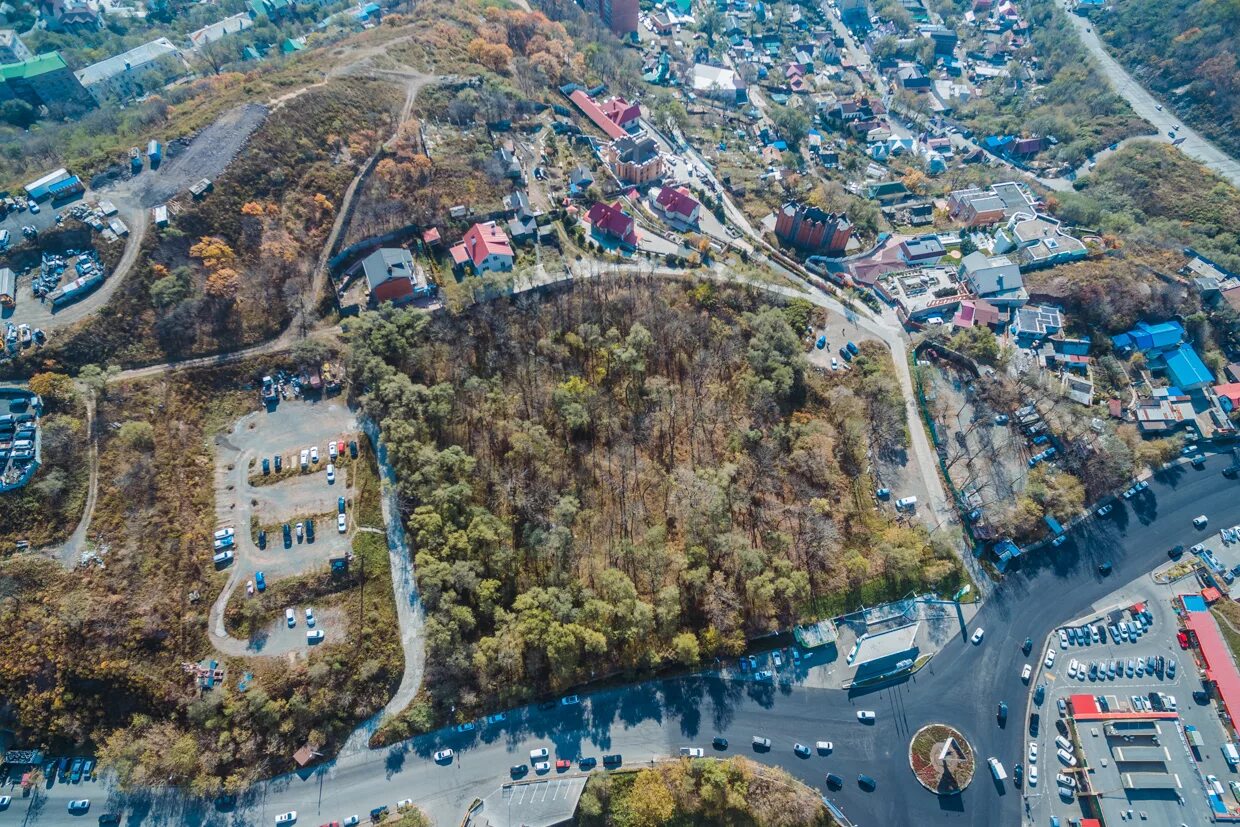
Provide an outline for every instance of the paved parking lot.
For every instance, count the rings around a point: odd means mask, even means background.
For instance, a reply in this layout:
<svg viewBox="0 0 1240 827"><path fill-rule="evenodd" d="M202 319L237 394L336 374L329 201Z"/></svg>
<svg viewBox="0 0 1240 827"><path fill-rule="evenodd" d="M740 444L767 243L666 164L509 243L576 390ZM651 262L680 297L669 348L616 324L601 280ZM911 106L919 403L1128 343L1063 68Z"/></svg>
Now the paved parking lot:
<svg viewBox="0 0 1240 827"><path fill-rule="evenodd" d="M1025 807L1035 823L1047 823L1053 814L1063 822L1088 815L1079 796L1067 795L1055 776L1062 771L1075 778L1085 765L1089 784L1109 823L1144 820L1153 825L1207 824L1212 820L1202 781L1205 774L1229 770L1220 750L1225 736L1212 703L1194 701L1193 692L1202 688L1191 653L1181 649L1176 641L1177 617L1171 601L1174 594L1192 587L1158 587L1145 578L1097 606L1095 612L1054 632L1045 644L1036 641L1030 659L1034 666L1031 711L1040 715L1036 761L1030 763L1028 745L1021 759L1027 767L1038 765L1038 782L1024 787ZM1068 732L1064 713L1073 695L1091 695L1104 719L1077 721L1080 750L1075 750L1080 766L1070 768L1058 754L1057 738ZM1105 713L1135 713L1157 724L1154 733L1108 728ZM1122 776L1145 773L1166 787L1126 788ZM1189 752L1182 726L1195 726L1206 744L1197 756ZM1137 629L1132 608L1143 607L1144 630ZM1173 705L1178 716L1157 719ZM1045 684L1045 697L1038 703L1037 684ZM1056 654L1052 666L1044 666L1048 651ZM1156 660L1153 671L1146 667L1151 656ZM1065 631L1067 644L1060 639L1059 631ZM1149 694L1158 695L1157 709ZM1117 641L1112 626L1121 633Z"/></svg>
<svg viewBox="0 0 1240 827"><path fill-rule="evenodd" d="M325 471L327 440L358 439L356 418L341 399L326 399L322 401L284 400L273 411L261 410L243 416L228 433L216 438L216 506L219 525L236 528L236 548L228 582L212 608L211 634L216 647L229 654L277 654L306 648L303 607L298 607L298 627L290 630L280 617L252 641L241 641L227 636L222 614L233 591L255 580L255 572L262 571L268 583L323 567L331 558L341 556L349 550L355 525L347 473L340 471L334 484L327 484ZM321 458L315 470L266 485L252 486L249 481L252 461L278 454L287 456L317 444ZM295 530L286 548L279 529L283 523L317 514L315 540L297 539ZM337 498L345 496L348 533L340 534L336 527ZM268 527L266 549L260 549L251 535L251 522ZM333 624L323 623L329 640L333 637Z"/></svg>

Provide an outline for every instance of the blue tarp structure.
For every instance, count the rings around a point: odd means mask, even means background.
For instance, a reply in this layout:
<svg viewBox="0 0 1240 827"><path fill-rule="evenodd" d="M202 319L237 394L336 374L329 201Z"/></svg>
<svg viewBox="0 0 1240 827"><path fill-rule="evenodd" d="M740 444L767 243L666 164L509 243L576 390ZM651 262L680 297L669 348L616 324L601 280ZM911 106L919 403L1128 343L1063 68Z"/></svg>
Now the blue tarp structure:
<svg viewBox="0 0 1240 827"><path fill-rule="evenodd" d="M1056 536L1063 534L1064 530L1057 520L1052 515L1048 514L1044 516L1044 520L1047 525Z"/></svg>

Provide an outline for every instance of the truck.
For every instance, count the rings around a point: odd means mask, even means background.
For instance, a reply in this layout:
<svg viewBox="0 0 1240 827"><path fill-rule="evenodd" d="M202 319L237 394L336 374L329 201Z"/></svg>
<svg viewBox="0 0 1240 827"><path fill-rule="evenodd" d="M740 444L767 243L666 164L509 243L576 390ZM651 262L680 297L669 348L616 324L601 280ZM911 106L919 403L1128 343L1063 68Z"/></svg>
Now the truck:
<svg viewBox="0 0 1240 827"><path fill-rule="evenodd" d="M278 397L278 388L272 377L268 375L262 378L262 398L264 402L272 402Z"/></svg>
<svg viewBox="0 0 1240 827"><path fill-rule="evenodd" d="M157 168L162 160L162 145L157 139L151 139L148 144L147 149L147 156L152 169Z"/></svg>
<svg viewBox="0 0 1240 827"><path fill-rule="evenodd" d="M1007 777L1006 772L1004 768L997 758L991 756L988 761L992 774L996 781L1004 781Z"/></svg>

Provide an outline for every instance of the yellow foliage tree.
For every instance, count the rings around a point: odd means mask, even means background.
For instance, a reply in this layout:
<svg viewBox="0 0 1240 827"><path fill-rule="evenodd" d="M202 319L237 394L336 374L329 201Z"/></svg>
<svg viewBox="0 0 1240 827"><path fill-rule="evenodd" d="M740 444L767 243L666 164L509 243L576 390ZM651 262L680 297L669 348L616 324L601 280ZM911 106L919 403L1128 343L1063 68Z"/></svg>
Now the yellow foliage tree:
<svg viewBox="0 0 1240 827"><path fill-rule="evenodd" d="M252 216L260 216L264 214L265 210L262 204L254 201L244 203L240 211L243 215Z"/></svg>
<svg viewBox="0 0 1240 827"><path fill-rule="evenodd" d="M321 193L316 193L313 198L314 203L324 212L329 213L334 211L334 204L327 196Z"/></svg>
<svg viewBox="0 0 1240 827"><path fill-rule="evenodd" d="M238 290L240 278L239 272L230 267L222 267L213 271L208 275L204 289L206 294L215 298L224 299L234 299Z"/></svg>
<svg viewBox="0 0 1240 827"><path fill-rule="evenodd" d="M468 51L470 58L485 67L497 73L507 73L513 54L512 50L506 45L489 42L481 38L476 38L469 44Z"/></svg>
<svg viewBox="0 0 1240 827"><path fill-rule="evenodd" d="M231 266L236 260L236 253L224 240L218 237L201 237L199 242L191 247L189 251L190 255L200 259L205 267L211 270L216 270L223 267Z"/></svg>
<svg viewBox="0 0 1240 827"><path fill-rule="evenodd" d="M670 821L675 811L675 802L671 792L658 771L646 769L638 773L626 801L628 818L622 820L632 827L659 827Z"/></svg>

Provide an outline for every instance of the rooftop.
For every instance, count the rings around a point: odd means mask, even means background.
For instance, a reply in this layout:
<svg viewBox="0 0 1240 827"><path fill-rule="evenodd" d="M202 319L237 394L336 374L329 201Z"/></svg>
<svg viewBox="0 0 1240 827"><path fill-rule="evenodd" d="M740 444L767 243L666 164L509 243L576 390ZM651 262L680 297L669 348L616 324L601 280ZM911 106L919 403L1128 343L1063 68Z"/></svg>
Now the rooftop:
<svg viewBox="0 0 1240 827"><path fill-rule="evenodd" d="M75 74L84 86L90 86L110 79L131 70L145 66L163 57L179 55L177 47L166 37L161 37L136 47L126 52L103 60L79 70Z"/></svg>
<svg viewBox="0 0 1240 827"><path fill-rule="evenodd" d="M0 65L0 79L6 80L12 80L35 77L55 70L67 68L67 65L58 52L47 52L21 62Z"/></svg>
<svg viewBox="0 0 1240 827"><path fill-rule="evenodd" d="M859 671L868 664L872 664L895 657L906 655L911 658L916 658L916 638L920 625L919 621L875 634L867 634L858 639L856 653L853 664Z"/></svg>

